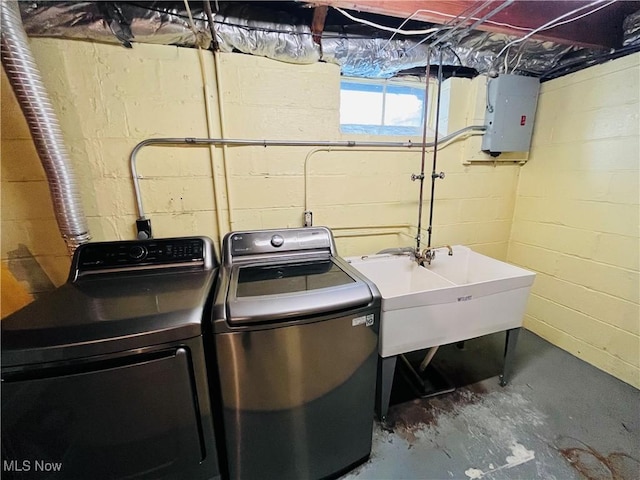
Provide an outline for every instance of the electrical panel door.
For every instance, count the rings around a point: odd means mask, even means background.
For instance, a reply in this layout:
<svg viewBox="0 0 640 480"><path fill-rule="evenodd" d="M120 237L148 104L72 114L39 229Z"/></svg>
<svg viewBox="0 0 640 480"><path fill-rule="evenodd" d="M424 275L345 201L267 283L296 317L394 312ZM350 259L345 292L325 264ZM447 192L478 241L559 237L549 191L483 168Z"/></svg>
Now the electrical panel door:
<svg viewBox="0 0 640 480"><path fill-rule="evenodd" d="M487 92L485 118L486 131L483 137L482 150L493 155L505 152L513 152L528 151L530 147L539 89L539 82L537 78L505 74L489 80L487 86Z"/></svg>

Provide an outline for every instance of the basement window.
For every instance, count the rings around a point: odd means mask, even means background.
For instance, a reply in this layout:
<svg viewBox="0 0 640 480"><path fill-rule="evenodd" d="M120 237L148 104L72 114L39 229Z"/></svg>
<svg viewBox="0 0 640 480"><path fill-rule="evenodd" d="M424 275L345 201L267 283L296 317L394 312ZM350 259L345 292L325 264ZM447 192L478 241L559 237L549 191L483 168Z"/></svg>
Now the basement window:
<svg viewBox="0 0 640 480"><path fill-rule="evenodd" d="M398 82L387 80L375 80L369 81L357 79L343 79L341 83L340 110L340 123L342 133L349 133L383 135L394 135L411 136L422 135L422 127L424 119L424 111L425 89L421 82ZM427 133L433 135L429 128Z"/></svg>

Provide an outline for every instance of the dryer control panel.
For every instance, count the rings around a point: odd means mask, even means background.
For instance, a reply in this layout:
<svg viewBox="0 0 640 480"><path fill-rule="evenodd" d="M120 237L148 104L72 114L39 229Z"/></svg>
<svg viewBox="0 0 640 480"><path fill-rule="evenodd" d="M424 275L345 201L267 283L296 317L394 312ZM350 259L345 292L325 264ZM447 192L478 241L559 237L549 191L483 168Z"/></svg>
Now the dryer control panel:
<svg viewBox="0 0 640 480"><path fill-rule="evenodd" d="M75 252L71 273L73 280L85 273L90 273L110 271L121 271L158 268L193 266L199 266L204 267L211 266L213 255L211 241L204 237L186 237L184 238L154 239L130 241L104 242L88 243L80 246Z"/></svg>

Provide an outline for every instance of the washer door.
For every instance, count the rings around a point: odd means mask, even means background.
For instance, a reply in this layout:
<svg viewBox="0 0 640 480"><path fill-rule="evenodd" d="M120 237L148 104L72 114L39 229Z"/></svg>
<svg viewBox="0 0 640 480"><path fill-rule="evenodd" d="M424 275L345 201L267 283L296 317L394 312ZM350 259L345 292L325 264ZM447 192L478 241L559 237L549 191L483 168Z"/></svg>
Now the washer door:
<svg viewBox="0 0 640 480"><path fill-rule="evenodd" d="M3 372L2 399L2 462L6 478L33 478L34 474L46 472L49 479L111 479L118 478L137 479L178 478L180 473L198 466L205 457L204 445L189 351L185 347L88 363L24 371L12 377ZM216 472L209 474L190 478L211 478Z"/></svg>

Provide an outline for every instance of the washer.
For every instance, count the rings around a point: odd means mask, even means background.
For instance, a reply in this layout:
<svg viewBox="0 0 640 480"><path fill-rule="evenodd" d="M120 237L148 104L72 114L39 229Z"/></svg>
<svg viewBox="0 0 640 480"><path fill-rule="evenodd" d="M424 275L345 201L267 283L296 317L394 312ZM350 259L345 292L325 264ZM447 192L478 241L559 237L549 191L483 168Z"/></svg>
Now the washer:
<svg viewBox="0 0 640 480"><path fill-rule="evenodd" d="M218 268L210 240L203 237L180 238L84 244L75 251L68 283L2 320L2 452L3 478L30 478L46 471L47 479L220 479L207 379L202 328L203 315L210 315L212 292Z"/></svg>
<svg viewBox="0 0 640 480"><path fill-rule="evenodd" d="M213 327L229 474L231 479L315 479L339 475L367 459L371 450L380 308L380 296L375 286L338 256L331 232L326 228L305 228L228 233L223 242L223 262L214 306Z"/></svg>

